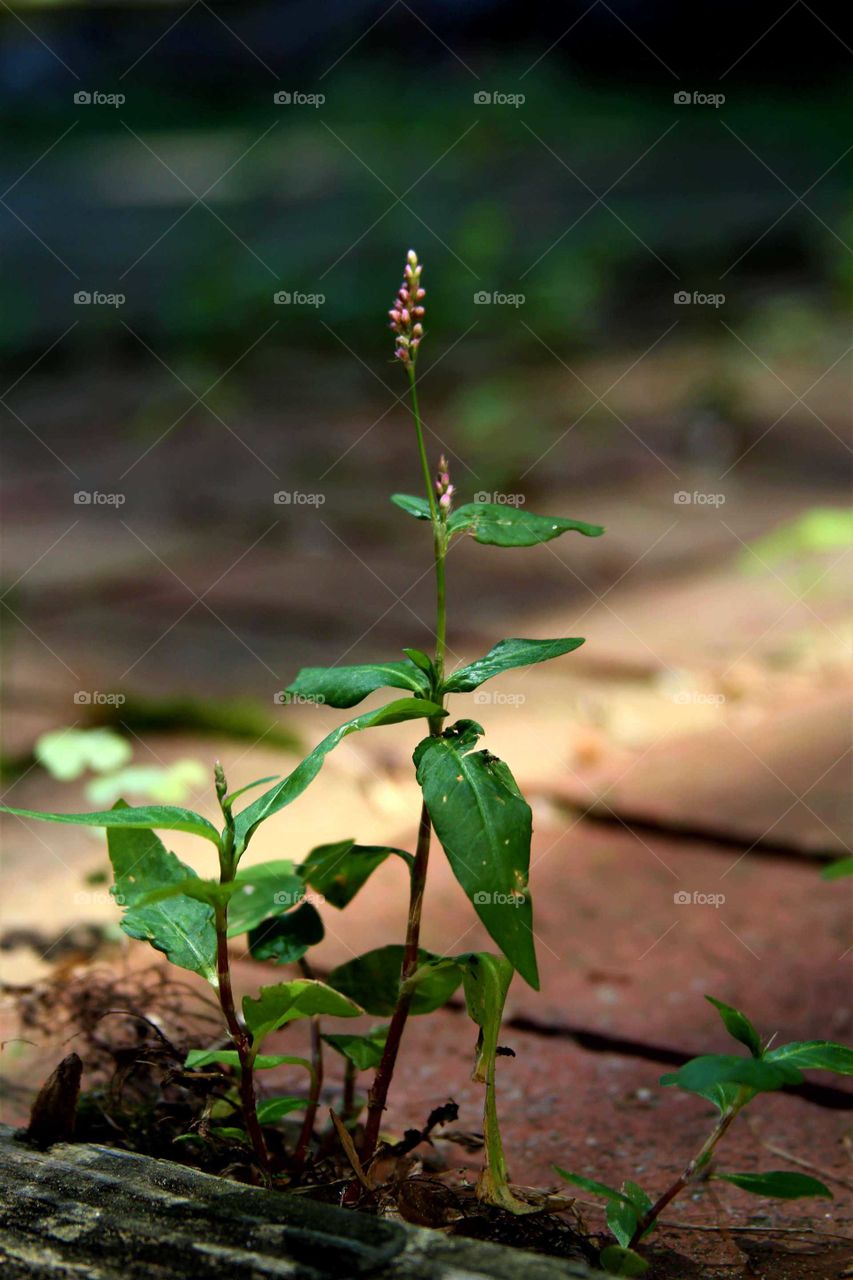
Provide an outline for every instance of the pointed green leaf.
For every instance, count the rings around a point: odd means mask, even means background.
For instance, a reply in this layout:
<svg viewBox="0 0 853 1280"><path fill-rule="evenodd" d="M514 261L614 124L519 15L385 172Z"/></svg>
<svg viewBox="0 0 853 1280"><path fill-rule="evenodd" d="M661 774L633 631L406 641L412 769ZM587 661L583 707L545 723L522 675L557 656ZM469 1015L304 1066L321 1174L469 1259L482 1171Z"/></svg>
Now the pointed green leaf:
<svg viewBox="0 0 853 1280"><path fill-rule="evenodd" d="M254 960L269 961L279 965L293 963L302 958L310 947L320 942L324 935L324 927L320 915L312 904L307 902L284 915L263 922L249 932L248 939L249 950Z"/></svg>
<svg viewBox="0 0 853 1280"><path fill-rule="evenodd" d="M349 734L363 729L401 722L411 719L443 716L447 713L437 704L421 699L408 698L395 701L375 711L365 713L341 725L324 738L312 752L283 781L242 810L235 819L236 855L240 856L254 831L259 824L291 803L302 793L318 774L327 755Z"/></svg>
<svg viewBox="0 0 853 1280"><path fill-rule="evenodd" d="M400 978L404 949L401 945L389 945L371 951L334 969L328 977L329 984L361 1005L367 1013L376 1016L390 1016L396 1008L400 987ZM424 950L420 950L418 956L421 969L410 1009L411 1014L426 1014L443 1005L450 999L462 980L462 974L459 968Z"/></svg>
<svg viewBox="0 0 853 1280"><path fill-rule="evenodd" d="M435 670L433 661L428 654L421 650L416 648L404 648L403 651L407 658L413 663L432 680Z"/></svg>
<svg viewBox="0 0 853 1280"><path fill-rule="evenodd" d="M363 1035L333 1034L323 1034L322 1039L348 1060L359 1070L375 1069L380 1063L389 1029L387 1025L378 1027Z"/></svg>
<svg viewBox="0 0 853 1280"><path fill-rule="evenodd" d="M243 786L226 796L225 801L228 805L232 805L238 798L257 786L277 780L278 775L270 775L255 780Z"/></svg>
<svg viewBox="0 0 853 1280"><path fill-rule="evenodd" d="M420 743L414 754L417 776L432 823L456 876L490 935L525 980L537 990L539 983L532 929L532 907L528 884L532 814L507 766L487 751L472 751L482 730L474 721L461 720L440 736L431 736Z"/></svg>
<svg viewBox="0 0 853 1280"><path fill-rule="evenodd" d="M619 1244L624 1247L628 1246L639 1223L640 1215L634 1205L623 1200L610 1199L607 1204L606 1215L607 1224Z"/></svg>
<svg viewBox="0 0 853 1280"><path fill-rule="evenodd" d="M409 690L422 697L428 697L430 690L429 682L415 664L407 660L381 663L326 668L308 667L301 669L285 692L312 701L338 708L348 708L360 702L371 693L381 688L390 687Z"/></svg>
<svg viewBox="0 0 853 1280"><path fill-rule="evenodd" d="M297 869L307 884L339 910L348 905L370 876L391 854L398 854L410 867L413 862L411 855L403 850L381 846L359 846L349 839L315 848Z"/></svg>
<svg viewBox="0 0 853 1280"><path fill-rule="evenodd" d="M149 830L173 830L190 832L208 839L219 847L219 834L214 826L200 815L178 806L156 805L116 808L88 813L46 813L0 805L0 813L7 813L18 817L35 819L59 823L98 827Z"/></svg>
<svg viewBox="0 0 853 1280"><path fill-rule="evenodd" d="M673 1073L668 1073L660 1078L660 1084L667 1086L673 1085L716 1101L714 1090L716 1086L738 1085L747 1087L755 1092L771 1091L789 1084L800 1083L803 1078L801 1072L790 1063L728 1055L706 1055L692 1059Z"/></svg>
<svg viewBox="0 0 853 1280"><path fill-rule="evenodd" d="M725 1026L730 1035L749 1049L753 1057L758 1058L762 1057L762 1047L760 1037L756 1029L747 1016L737 1009L706 994L705 999L718 1010Z"/></svg>
<svg viewBox="0 0 853 1280"><path fill-rule="evenodd" d="M120 926L131 937L148 942L176 965L198 973L213 985L217 983L216 958L216 937L211 906L187 896L180 896L159 904L143 905L142 900L152 888L195 879L195 873L164 847L152 830L114 827L108 830L108 848L114 876L113 893L118 903L126 908ZM116 813L129 812L118 807Z"/></svg>
<svg viewBox="0 0 853 1280"><path fill-rule="evenodd" d="M298 979L261 988L258 998L246 996L243 1001L243 1012L246 1024L253 1037L253 1045L258 1045L267 1035L292 1021L321 1014L343 1017L357 1016L365 1011L359 1005L323 982L312 979Z"/></svg>
<svg viewBox="0 0 853 1280"><path fill-rule="evenodd" d="M779 1171L769 1171L764 1173L746 1174L715 1173L713 1177L730 1183L746 1191L762 1196L785 1199L794 1199L804 1197L817 1196L833 1199L832 1192L818 1179L797 1172Z"/></svg>
<svg viewBox="0 0 853 1280"><path fill-rule="evenodd" d="M425 498L410 495L398 494L393 494L390 501L413 517L420 520L431 520L431 513L429 503Z"/></svg>
<svg viewBox="0 0 853 1280"><path fill-rule="evenodd" d="M445 692L470 692L487 680L509 669L528 666L555 658L578 648L585 642L582 638L566 638L550 640L516 639L501 640L483 657L451 674L444 684Z"/></svg>
<svg viewBox="0 0 853 1280"><path fill-rule="evenodd" d="M453 513L448 522L449 533L468 532L480 543L507 547L525 547L552 540L565 532L576 531L586 536L599 536L605 532L603 527L573 520L556 517L536 515L521 508L489 503L465 504Z"/></svg>
<svg viewBox="0 0 853 1280"><path fill-rule="evenodd" d="M627 1277L634 1277L642 1275L649 1269L649 1263L639 1255L632 1250L621 1246L614 1245L605 1247L600 1253L599 1260L608 1275Z"/></svg>
<svg viewBox="0 0 853 1280"><path fill-rule="evenodd" d="M233 893L228 903L228 936L232 937L251 930L268 918L282 915L297 905L304 895L304 883L289 860L277 860L241 869L236 874Z"/></svg>
<svg viewBox="0 0 853 1280"><path fill-rule="evenodd" d="M296 1096L281 1096L260 1101L257 1106L257 1116L261 1125L270 1125L287 1115L295 1111L304 1110L307 1105L307 1099Z"/></svg>
<svg viewBox="0 0 853 1280"><path fill-rule="evenodd" d="M185 1068L199 1068L216 1063L236 1067L240 1066L239 1054L236 1050L220 1049L193 1050L188 1053L184 1064ZM278 1054L259 1054L254 1057L253 1065L255 1069L269 1069L284 1065L302 1065L310 1074L313 1070L311 1062L304 1058Z"/></svg>
<svg viewBox="0 0 853 1280"><path fill-rule="evenodd" d="M763 1061L799 1069L816 1069L825 1070L844 1075L853 1075L853 1049L834 1042L824 1041L811 1041L807 1042L792 1042L767 1051Z"/></svg>
<svg viewBox="0 0 853 1280"><path fill-rule="evenodd" d="M608 1199L613 1199L630 1204L627 1196L606 1184L587 1178L581 1175L572 1173L554 1164L554 1169L562 1179L594 1195Z"/></svg>

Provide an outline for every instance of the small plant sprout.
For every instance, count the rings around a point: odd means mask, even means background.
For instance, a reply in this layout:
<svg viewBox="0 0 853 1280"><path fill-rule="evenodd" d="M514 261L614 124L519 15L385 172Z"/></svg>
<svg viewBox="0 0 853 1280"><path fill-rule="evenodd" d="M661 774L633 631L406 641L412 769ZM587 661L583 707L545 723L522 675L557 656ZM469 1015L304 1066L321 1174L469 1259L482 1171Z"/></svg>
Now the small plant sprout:
<svg viewBox="0 0 853 1280"><path fill-rule="evenodd" d="M509 984L516 971L532 988L539 988L529 877L532 813L507 765L477 745L485 730L471 718L447 724L449 697L470 694L490 678L570 653L584 643L581 638L502 639L477 661L448 670L446 564L449 546L464 535L491 548L529 548L572 531L593 538L605 532L600 526L499 504L476 502L458 504L447 455L430 464L418 399L417 370L425 333L424 269L413 249L407 254L403 279L389 316L397 360L408 378L412 427L423 488L421 496L393 494L391 500L403 513L428 526L432 548L436 612L430 648L405 647L399 660L300 670L287 691L332 708L349 709L380 688L398 690L403 696L339 725L282 781L265 778L231 793L217 764L215 788L222 819L221 829L191 810L172 805L117 806L90 814L46 814L7 808L18 816L107 828L117 899L124 908L123 929L133 937L145 939L176 964L205 976L217 992L231 1047L196 1050L187 1059L188 1068L223 1062L237 1069L243 1127L262 1170L271 1166L263 1125L299 1106L306 1107L306 1122L288 1165L297 1174L305 1157L319 1097L322 1046L335 1050L345 1061L344 1100L335 1122L348 1153L365 1169L377 1152L388 1095L408 1017L439 1009L463 985L468 1012L479 1030L474 1075L485 1087L486 1167L477 1187L481 1198L518 1214L529 1208L510 1191L498 1125L495 1072L501 1017ZM412 759L422 796L415 851L358 844L351 838L315 848L298 866L284 860L244 868L240 863L257 829L298 798L318 774L327 755L349 734L411 720L424 722ZM334 909L344 910L388 856L401 858L409 874L406 938L384 944L336 968L323 984L312 977L306 953L323 938L323 920L304 894L310 886ZM498 954L435 955L421 947L422 911L433 832ZM260 1052L266 1037L296 1018L312 1018L312 1059L296 1059L310 1074L309 1098L256 1101L255 1072L294 1058ZM246 934L252 958L275 965L300 965L300 977L266 986L237 1009L232 992L227 939ZM153 831L186 831L216 846L219 878L203 879L167 851ZM364 1034L351 1035L320 1029L319 1016L348 1017L364 1012L382 1020ZM348 1136L360 1110L354 1087L359 1071L373 1071L360 1147ZM273 785L237 810L247 791L272 781Z"/></svg>
<svg viewBox="0 0 853 1280"><path fill-rule="evenodd" d="M669 1187L653 1202L648 1193L634 1182L625 1181L620 1190L554 1166L563 1179L606 1201L606 1222L618 1244L605 1246L600 1261L609 1273L619 1275L641 1275L649 1264L634 1250L654 1228L662 1212L685 1188L699 1180L722 1180L759 1196L792 1199L814 1196L832 1198L832 1193L819 1179L794 1171L771 1171L760 1173L723 1172L713 1167L716 1148L740 1112L760 1094L803 1082L803 1069L816 1069L853 1076L853 1049L828 1041L791 1042L774 1048L762 1040L751 1021L741 1011L708 995L706 999L717 1009L729 1034L749 1051L746 1055L728 1054L705 1055L689 1060L678 1071L661 1076L660 1084L677 1087L712 1102L720 1116L704 1143Z"/></svg>

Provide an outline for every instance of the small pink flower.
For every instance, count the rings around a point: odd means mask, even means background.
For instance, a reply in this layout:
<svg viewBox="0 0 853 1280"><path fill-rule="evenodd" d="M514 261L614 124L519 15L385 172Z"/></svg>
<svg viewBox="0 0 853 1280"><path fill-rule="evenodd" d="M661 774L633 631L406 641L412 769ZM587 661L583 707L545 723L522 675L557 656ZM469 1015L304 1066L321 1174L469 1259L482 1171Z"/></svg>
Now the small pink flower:
<svg viewBox="0 0 853 1280"><path fill-rule="evenodd" d="M420 302L425 296L425 292L420 286L422 267L415 252L412 248L407 254L404 270L404 279L398 291L393 308L389 311L390 327L397 336L395 355L405 365L413 365L419 343L424 335L423 325L419 322L426 312Z"/></svg>

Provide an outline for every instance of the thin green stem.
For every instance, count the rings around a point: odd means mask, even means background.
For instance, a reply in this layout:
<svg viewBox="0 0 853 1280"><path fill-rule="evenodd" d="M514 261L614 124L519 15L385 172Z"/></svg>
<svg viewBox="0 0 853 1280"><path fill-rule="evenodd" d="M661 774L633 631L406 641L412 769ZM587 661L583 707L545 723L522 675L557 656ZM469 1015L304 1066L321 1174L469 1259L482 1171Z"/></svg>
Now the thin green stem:
<svg viewBox="0 0 853 1280"><path fill-rule="evenodd" d="M727 1131L740 1111L750 1099L749 1089L741 1088L737 1096L721 1115L715 1127L698 1152L688 1163L680 1175L642 1217L639 1221L629 1245L633 1249L654 1223L663 1211L692 1180L699 1173L706 1167L718 1143Z"/></svg>
<svg viewBox="0 0 853 1280"><path fill-rule="evenodd" d="M431 820L424 802L421 808L417 845L410 881L410 893L406 938L401 973L401 989L391 1021L382 1057L370 1089L361 1158L365 1164L372 1158L377 1146L382 1118L413 996L404 986L418 966L421 919L431 843ZM407 365L418 448L432 521L436 596L435 658L436 680L435 698L444 706L444 695L440 692L443 680L446 648L446 571L447 531L435 498L434 486L427 457L418 402L414 363ZM430 734L436 736L441 733L442 717L434 717L428 721Z"/></svg>

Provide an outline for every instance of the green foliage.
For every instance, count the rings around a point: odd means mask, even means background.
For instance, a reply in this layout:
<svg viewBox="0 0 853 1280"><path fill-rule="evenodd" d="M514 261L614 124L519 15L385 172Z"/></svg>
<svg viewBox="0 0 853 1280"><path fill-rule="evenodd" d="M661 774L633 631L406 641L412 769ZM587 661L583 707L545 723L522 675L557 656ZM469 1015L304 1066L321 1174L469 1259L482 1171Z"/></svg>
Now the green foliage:
<svg viewBox="0 0 853 1280"><path fill-rule="evenodd" d="M597 537L604 533L604 527L569 519L536 515L521 508L491 503L475 503L462 506L451 515L447 525L451 534L459 532L469 533L478 543L507 547L528 547L552 540L567 532L576 531L586 536Z"/></svg>
<svg viewBox="0 0 853 1280"><path fill-rule="evenodd" d="M188 1069L200 1068L215 1064L240 1067L240 1059L237 1050L221 1049L193 1050L187 1054L184 1065ZM282 1054L256 1054L252 1064L255 1069L272 1069L282 1065L298 1065L311 1072L313 1067L308 1059Z"/></svg>
<svg viewBox="0 0 853 1280"><path fill-rule="evenodd" d="M527 885L532 825L531 812L506 765L486 751L472 751L483 729L475 722L464 719L440 736L430 737L419 743L414 757L418 779L431 820L455 875L492 938L522 976L535 989L539 984L532 928L532 905Z"/></svg>
<svg viewBox="0 0 853 1280"><path fill-rule="evenodd" d="M237 857L242 853L258 825L291 803L302 793L318 774L326 757L348 734L368 728L419 718L430 718L447 714L437 704L421 699L399 699L375 711L365 713L339 726L323 739L289 776L236 815L234 827Z"/></svg>
<svg viewBox="0 0 853 1280"><path fill-rule="evenodd" d="M620 1246L607 1246L601 1252L599 1260L608 1275L627 1277L634 1277L642 1275L649 1269L649 1263L631 1249Z"/></svg>
<svg viewBox="0 0 853 1280"><path fill-rule="evenodd" d="M732 1085L745 1086L754 1093L776 1090L786 1085L800 1083L803 1078L801 1073L795 1066L783 1062L775 1063L765 1059L746 1058L733 1055L704 1055L691 1060L674 1072L661 1076L660 1083L666 1086L676 1086L688 1092L694 1093L716 1102L715 1088L720 1085Z"/></svg>
<svg viewBox="0 0 853 1280"><path fill-rule="evenodd" d="M853 1075L853 1049L834 1042L824 1041L810 1041L806 1042L793 1042L767 1050L764 1055L764 1061L797 1069L820 1069L844 1075Z"/></svg>
<svg viewBox="0 0 853 1280"><path fill-rule="evenodd" d="M755 1028L748 1018L741 1012L733 1007L706 994L705 999L718 1010L726 1028L732 1037L747 1047L754 1058L762 1057L762 1047L760 1038Z"/></svg>
<svg viewBox="0 0 853 1280"><path fill-rule="evenodd" d="M362 1006L367 1013L381 1017L393 1015L400 992L400 977L405 947L391 944L368 952L334 969L328 976L329 984ZM456 964L421 949L418 953L419 968L410 1010L412 1014L427 1014L447 1003L462 981L462 973Z"/></svg>
<svg viewBox="0 0 853 1280"><path fill-rule="evenodd" d="M248 943L250 954L255 961L267 961L279 965L294 963L303 957L310 947L322 941L325 933L322 919L312 903L305 902L284 915L263 921L248 933Z"/></svg>
<svg viewBox="0 0 853 1280"><path fill-rule="evenodd" d="M87 798L92 804L103 805L114 803L117 798L128 794L158 803L181 803L206 780L206 771L199 761L192 759L184 759L167 766L151 765L132 765L113 774L91 780L86 787Z"/></svg>
<svg viewBox="0 0 853 1280"><path fill-rule="evenodd" d="M392 854L399 855L410 867L412 863L411 855L401 849L379 846L358 846L351 839L316 847L297 869L306 883L327 901L339 909L346 907L362 887L373 872Z"/></svg>
<svg viewBox="0 0 853 1280"><path fill-rule="evenodd" d="M334 1034L328 1033L323 1035L323 1040L355 1066L359 1070L375 1069L380 1064L388 1032L388 1026L380 1026L363 1035Z"/></svg>
<svg viewBox="0 0 853 1280"><path fill-rule="evenodd" d="M252 1036L253 1048L257 1047L267 1035L292 1021L321 1014L342 1017L357 1016L365 1011L360 1006L325 983L312 979L296 979L261 988L258 997L244 996L243 1011L246 1024Z"/></svg>
<svg viewBox="0 0 853 1280"><path fill-rule="evenodd" d="M714 1173L714 1178L733 1184L741 1189L761 1196L785 1199L793 1199L816 1196L833 1199L831 1191L818 1179L797 1172L779 1171L769 1171L764 1173L752 1174Z"/></svg>
<svg viewBox="0 0 853 1280"><path fill-rule="evenodd" d="M219 846L219 833L208 820L190 810L178 806L156 805L117 808L89 813L52 813L33 811L0 805L0 813L6 813L20 817L67 824L111 828L185 831L204 838Z"/></svg>
<svg viewBox="0 0 853 1280"><path fill-rule="evenodd" d="M486 681L512 668L524 667L550 660L580 647L585 641L580 638L547 640L507 639L500 641L482 658L454 672L444 683L444 693L470 692Z"/></svg>
<svg viewBox="0 0 853 1280"><path fill-rule="evenodd" d="M419 697L428 698L430 693L430 682L415 663L407 659L403 662L393 661L384 663L326 668L307 667L300 670L296 678L287 688L286 693L337 708L348 708L360 702L371 693L381 688L390 687L410 690Z"/></svg>
<svg viewBox="0 0 853 1280"><path fill-rule="evenodd" d="M847 877L853 875L853 857L845 857L837 860L826 866L821 873L823 879L828 880L833 880Z"/></svg>
<svg viewBox="0 0 853 1280"><path fill-rule="evenodd" d="M258 1121L263 1125L272 1125L287 1115L306 1108L307 1103L305 1097L291 1096L280 1096L260 1101L257 1108Z"/></svg>
<svg viewBox="0 0 853 1280"><path fill-rule="evenodd" d="M212 907L184 894L156 904L147 904L142 901L154 886L166 887L198 878L193 871L165 848L152 830L114 826L108 830L108 849L114 877L113 893L118 903L125 908L121 927L130 937L148 942L176 965L199 974L212 984L216 984L216 940ZM132 811L118 808L116 814Z"/></svg>

